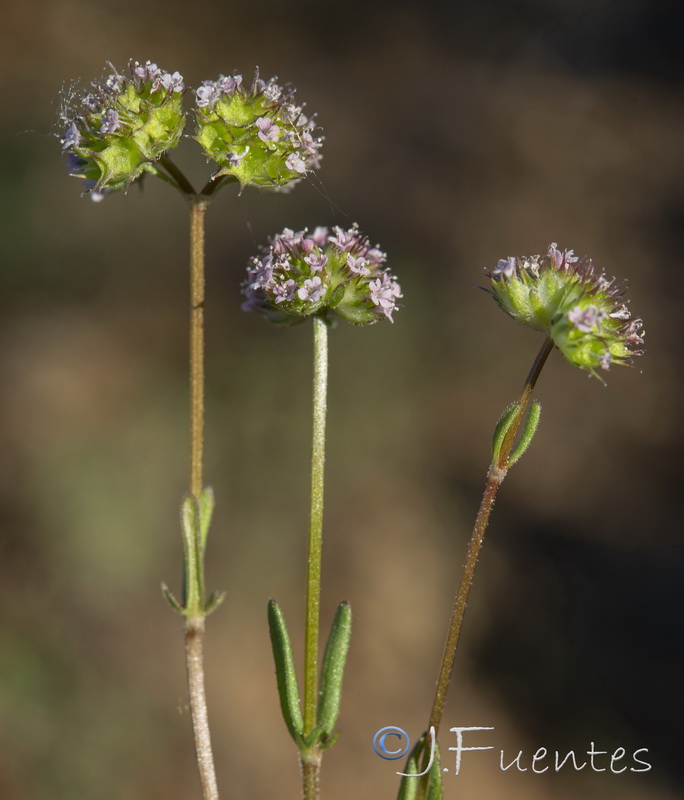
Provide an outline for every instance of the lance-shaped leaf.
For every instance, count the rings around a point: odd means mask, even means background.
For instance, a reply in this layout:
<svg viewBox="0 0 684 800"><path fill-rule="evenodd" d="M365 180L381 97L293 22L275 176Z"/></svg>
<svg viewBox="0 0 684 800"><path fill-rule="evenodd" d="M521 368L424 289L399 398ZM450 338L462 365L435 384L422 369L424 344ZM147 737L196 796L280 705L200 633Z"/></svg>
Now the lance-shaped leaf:
<svg viewBox="0 0 684 800"><path fill-rule="evenodd" d="M176 599L172 592L170 591L165 583L162 583L162 591L163 595L173 610L182 615L184 615L185 611L180 604Z"/></svg>
<svg viewBox="0 0 684 800"><path fill-rule="evenodd" d="M416 800L420 797L424 797L425 781L429 781L426 800L442 800L443 793L442 786L442 771L440 766L439 747L434 728L430 728L429 734L425 733L418 739L406 762L406 772L398 772L402 777L397 800Z"/></svg>
<svg viewBox="0 0 684 800"><path fill-rule="evenodd" d="M297 745L301 746L304 724L301 709L299 694L291 645L283 613L275 600L271 599L268 604L268 613L269 629L275 664L278 691L283 718L290 734Z"/></svg>
<svg viewBox="0 0 684 800"><path fill-rule="evenodd" d="M200 507L196 498L192 495L186 495L183 500L181 508L181 522L183 534L184 565L183 586L183 605L186 611L186 616L204 613L202 608L204 593L202 564L201 541Z"/></svg>
<svg viewBox="0 0 684 800"><path fill-rule="evenodd" d="M504 411L495 428L492 444L492 463L498 465L498 463L502 447L507 434L514 423L520 404L519 402L514 402Z"/></svg>
<svg viewBox="0 0 684 800"><path fill-rule="evenodd" d="M515 448L509 457L506 466L509 467L516 463L526 451L531 443L540 422L541 406L539 402L534 401L531 406L521 435Z"/></svg>
<svg viewBox="0 0 684 800"><path fill-rule="evenodd" d="M416 800L420 781L420 777L411 777L419 773L418 763L424 744L424 736L415 745L408 758L405 767L405 773L401 780L399 791L397 796L397 800Z"/></svg>
<svg viewBox="0 0 684 800"><path fill-rule="evenodd" d="M204 553L209 529L215 505L214 491L210 486L203 489L199 501L200 531L200 540L201 552Z"/></svg>
<svg viewBox="0 0 684 800"><path fill-rule="evenodd" d="M352 614L350 605L346 602L342 602L339 606L334 619L324 654L321 672L317 713L317 725L321 728L323 735L323 744L331 737L340 712L341 695L345 664L350 643Z"/></svg>
<svg viewBox="0 0 684 800"><path fill-rule="evenodd" d="M422 734L408 757L404 773L400 772L402 779L397 800L416 800L425 796L424 792L425 782L429 781L426 800L442 800L443 794L439 747L433 726L428 733Z"/></svg>
<svg viewBox="0 0 684 800"><path fill-rule="evenodd" d="M434 759L429 774L430 780L427 800L442 800L443 794L442 774L439 743L435 741L434 750Z"/></svg>
<svg viewBox="0 0 684 800"><path fill-rule="evenodd" d="M221 605L225 598L226 594L224 591L213 591L206 602L204 611L206 616L210 615L212 613Z"/></svg>

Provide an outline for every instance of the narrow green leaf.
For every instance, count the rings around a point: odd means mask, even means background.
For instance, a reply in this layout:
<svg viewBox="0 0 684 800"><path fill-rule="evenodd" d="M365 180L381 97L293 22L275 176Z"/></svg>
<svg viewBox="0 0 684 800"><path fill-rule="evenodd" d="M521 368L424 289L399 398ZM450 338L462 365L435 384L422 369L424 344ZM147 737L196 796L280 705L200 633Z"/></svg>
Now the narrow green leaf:
<svg viewBox="0 0 684 800"><path fill-rule="evenodd" d="M162 591L163 595L173 610L184 616L185 612L165 583L162 583Z"/></svg>
<svg viewBox="0 0 684 800"><path fill-rule="evenodd" d="M443 794L442 774L439 744L435 741L434 754L434 760L429 773L430 780L427 798L427 800L442 800Z"/></svg>
<svg viewBox="0 0 684 800"><path fill-rule="evenodd" d="M202 613L203 588L202 561L200 539L200 512L198 500L193 495L186 495L183 499L181 510L181 520L183 535L184 562L183 603L187 614L193 614Z"/></svg>
<svg viewBox="0 0 684 800"><path fill-rule="evenodd" d="M301 744L304 724L302 715L297 682L291 645L283 613L275 600L271 599L268 604L268 613L269 629L276 671L277 684L283 718L290 734L297 745Z"/></svg>
<svg viewBox="0 0 684 800"><path fill-rule="evenodd" d="M205 605L205 615L209 615L212 613L221 605L225 598L226 594L224 591L214 591L210 596L207 601Z"/></svg>
<svg viewBox="0 0 684 800"><path fill-rule="evenodd" d="M541 406L539 402L534 401L531 406L526 420L524 426L523 431L515 448L508 460L507 467L511 466L519 460L529 447L539 425L541 412Z"/></svg>
<svg viewBox="0 0 684 800"><path fill-rule="evenodd" d="M326 646L322 664L319 688L319 695L317 711L317 725L323 729L324 740L331 736L339 715L344 670L349 647L351 633L352 613L350 605L346 602L342 602L337 610Z"/></svg>
<svg viewBox="0 0 684 800"><path fill-rule="evenodd" d="M420 782L420 777L412 777L419 774L420 770L419 765L419 760L421 756L425 745L426 736L424 733L416 743L408 757L404 769L404 774L401 780L397 800L416 800Z"/></svg>
<svg viewBox="0 0 684 800"><path fill-rule="evenodd" d="M215 499L213 490L210 486L203 489L199 501L200 531L200 540L201 552L204 553L206 547L206 543L210 525L215 505Z"/></svg>
<svg viewBox="0 0 684 800"><path fill-rule="evenodd" d="M492 444L492 463L497 465L503 443L505 438L515 420L515 416L520 406L520 402L514 402L504 411L495 428Z"/></svg>

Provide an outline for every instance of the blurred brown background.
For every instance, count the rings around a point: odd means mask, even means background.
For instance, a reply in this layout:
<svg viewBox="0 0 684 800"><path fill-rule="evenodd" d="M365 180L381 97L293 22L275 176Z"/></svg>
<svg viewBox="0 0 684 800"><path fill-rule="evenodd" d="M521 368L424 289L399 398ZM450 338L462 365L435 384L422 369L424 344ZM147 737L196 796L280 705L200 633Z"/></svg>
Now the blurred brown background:
<svg viewBox="0 0 684 800"><path fill-rule="evenodd" d="M61 164L56 120L62 91L132 57L182 71L190 87L235 69L290 80L326 131L321 174L286 196L224 190L208 213L208 329L207 478L219 496L209 550L208 583L229 595L207 630L207 681L219 782L226 800L298 797L296 756L279 715L265 619L266 599L275 595L285 608L298 655L301 651L310 427L310 328L278 329L240 311L239 286L247 259L267 236L285 227L359 223L386 250L406 296L393 326L337 327L332 336L323 618L326 627L339 600L350 600L356 618L337 745L324 757L323 789L325 800L393 798L399 762L382 761L371 749L372 735L384 725L399 725L415 738L426 722L458 570L484 481L492 425L518 391L541 339L506 318L476 286L499 257L543 251L551 240L591 255L608 273L628 278L633 311L646 321L648 353L636 370L612 370L606 389L553 354L537 389L545 411L535 444L502 488L478 570L445 724L492 726L493 753L467 753L457 779L452 754L445 754L447 798L676 798L684 795L680 740L684 554L681 541L682 259L684 232L682 5L674 1L492 0L482 2L214 3L42 0L3 8L0 175L2 282L0 297L0 592L0 796L5 800L148 800L199 797L184 683L181 624L161 600L162 579L177 589L181 555L177 510L186 482L187 226L184 203L161 183L91 204ZM540 747L585 752L592 740L600 750L648 748L653 769L645 774L500 772L497 750L530 755ZM177 157L198 185L211 170L191 140L183 141ZM457 743L444 727L443 748Z"/></svg>

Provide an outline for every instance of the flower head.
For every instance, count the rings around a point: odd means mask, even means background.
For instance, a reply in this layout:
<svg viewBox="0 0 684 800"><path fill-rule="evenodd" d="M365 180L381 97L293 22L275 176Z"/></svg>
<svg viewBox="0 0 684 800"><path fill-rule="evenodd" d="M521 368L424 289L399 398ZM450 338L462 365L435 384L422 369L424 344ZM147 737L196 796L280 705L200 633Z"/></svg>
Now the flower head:
<svg viewBox="0 0 684 800"><path fill-rule="evenodd" d="M643 343L642 320L633 318L623 299L624 287L596 269L590 258L577 258L572 250L560 250L553 242L545 255L502 258L495 269L487 272L492 282L491 293L501 308L514 318L550 337L569 362L597 376L597 368L607 370L612 364L625 365L642 352L637 346Z"/></svg>
<svg viewBox="0 0 684 800"><path fill-rule="evenodd" d="M155 161L168 150L177 145L186 122L182 108L183 79L179 72L167 73L149 61L144 64L130 61L126 75L114 71L102 81L91 86L89 91L75 95L62 115L66 130L62 140L62 149L67 155L69 173L85 180L87 189L94 199L100 199L105 193L125 188L151 168Z"/></svg>
<svg viewBox="0 0 684 800"><path fill-rule="evenodd" d="M220 168L218 175L231 175L243 186L251 185L263 188L281 189L295 185L307 172L319 168L322 137L315 135L316 123L304 115L302 107L294 104L294 90L285 90L272 79L266 82L260 79L257 73L251 85L245 86L241 75L222 76L216 81L206 81L196 91L197 140L203 148L208 158L216 162Z"/></svg>
<svg viewBox="0 0 684 800"><path fill-rule="evenodd" d="M335 315L357 324L369 324L382 319L391 320L402 292L396 279L384 265L386 254L376 247L371 247L368 240L355 225L347 231L335 226L332 233L326 228L317 227L311 235L307 230L297 232L287 229L272 238L259 257L252 258L243 287L245 297L244 310L259 310L275 322L294 322L314 314Z"/></svg>

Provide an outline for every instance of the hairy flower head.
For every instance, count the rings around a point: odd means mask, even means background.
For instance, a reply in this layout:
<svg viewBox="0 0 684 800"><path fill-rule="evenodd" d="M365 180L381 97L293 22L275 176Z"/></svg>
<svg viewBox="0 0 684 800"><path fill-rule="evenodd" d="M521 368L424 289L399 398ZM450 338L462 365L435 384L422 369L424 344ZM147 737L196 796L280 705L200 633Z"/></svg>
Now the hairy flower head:
<svg viewBox="0 0 684 800"><path fill-rule="evenodd" d="M179 72L167 73L149 61L144 64L130 61L126 75L114 71L103 81L92 84L89 90L74 95L61 117L67 129L61 141L70 174L86 180L86 188L94 199L101 199L103 193L124 189L148 170L161 155L178 144L185 124L185 117L182 109L183 79Z"/></svg>
<svg viewBox="0 0 684 800"><path fill-rule="evenodd" d="M241 75L221 76L217 81L206 81L196 91L197 140L203 148L208 158L216 162L220 168L218 175L229 175L237 179L242 187L250 185L262 188L281 189L294 185L308 172L318 168L320 161L319 151L323 139L315 134L316 128L315 122L304 115L302 107L294 103L294 89L282 89L273 78L266 82L260 79L257 74L251 84L246 86Z"/></svg>
<svg viewBox="0 0 684 800"><path fill-rule="evenodd" d="M625 365L631 363L632 357L643 354L637 347L643 343L642 320L633 318L623 299L624 285L598 271L589 257L577 258L572 250L560 251L553 242L545 255L501 259L495 269L487 272L492 282L491 293L502 309L515 319L549 336L568 361L596 376L598 367L607 371L612 364Z"/></svg>
<svg viewBox="0 0 684 800"><path fill-rule="evenodd" d="M275 322L295 322L312 315L338 316L357 324L370 324L381 319L391 320L402 292L395 278L385 266L386 254L369 243L355 224L350 229L317 227L311 234L306 230L297 232L287 229L272 238L259 256L252 259L243 288L245 310L258 310Z"/></svg>

